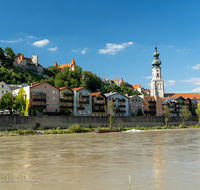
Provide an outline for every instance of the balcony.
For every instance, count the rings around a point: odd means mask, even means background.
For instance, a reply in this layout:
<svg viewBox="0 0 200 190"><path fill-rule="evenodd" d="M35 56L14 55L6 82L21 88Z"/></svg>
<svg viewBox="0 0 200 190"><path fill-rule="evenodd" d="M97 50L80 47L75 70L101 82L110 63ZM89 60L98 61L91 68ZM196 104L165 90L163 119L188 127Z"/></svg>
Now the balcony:
<svg viewBox="0 0 200 190"><path fill-rule="evenodd" d="M125 104L126 100L124 99L118 99L118 102L124 102Z"/></svg>
<svg viewBox="0 0 200 190"><path fill-rule="evenodd" d="M116 110L116 113L126 113L126 111L124 110Z"/></svg>
<svg viewBox="0 0 200 190"><path fill-rule="evenodd" d="M150 99L149 103L156 104L156 101L151 101Z"/></svg>
<svg viewBox="0 0 200 190"><path fill-rule="evenodd" d="M31 108L42 108L46 109L46 105L31 105Z"/></svg>
<svg viewBox="0 0 200 190"><path fill-rule="evenodd" d="M60 106L60 109L73 109L74 106Z"/></svg>
<svg viewBox="0 0 200 190"><path fill-rule="evenodd" d="M119 105L116 107L124 108L127 106L125 105Z"/></svg>
<svg viewBox="0 0 200 190"><path fill-rule="evenodd" d="M68 100L66 99L60 99L61 102L68 102L73 103L73 99Z"/></svg>
<svg viewBox="0 0 200 190"><path fill-rule="evenodd" d="M77 110L84 110L86 108L82 107L77 107Z"/></svg>
<svg viewBox="0 0 200 190"><path fill-rule="evenodd" d="M80 98L89 98L89 95L80 95Z"/></svg>
<svg viewBox="0 0 200 190"><path fill-rule="evenodd" d="M63 96L69 97L73 96L73 93L64 93Z"/></svg>
<svg viewBox="0 0 200 190"><path fill-rule="evenodd" d="M154 105L150 105L149 108L153 108L156 109L156 106Z"/></svg>
<svg viewBox="0 0 200 190"><path fill-rule="evenodd" d="M94 112L105 112L105 110L103 109L94 109Z"/></svg>
<svg viewBox="0 0 200 190"><path fill-rule="evenodd" d="M172 108L176 107L173 105L168 106L171 108Z"/></svg>
<svg viewBox="0 0 200 190"><path fill-rule="evenodd" d="M146 110L143 112L151 114L156 114L156 111L155 110L147 111Z"/></svg>
<svg viewBox="0 0 200 190"><path fill-rule="evenodd" d="M94 106L104 106L106 104L104 103L99 103L101 102L96 103L95 101Z"/></svg>
<svg viewBox="0 0 200 190"><path fill-rule="evenodd" d="M81 101L77 100L77 104L89 104L89 101Z"/></svg>
<svg viewBox="0 0 200 190"><path fill-rule="evenodd" d="M33 102L46 102L46 99L44 98L35 98L31 99Z"/></svg>
<svg viewBox="0 0 200 190"><path fill-rule="evenodd" d="M105 99L101 97L97 97L96 100L103 100Z"/></svg>

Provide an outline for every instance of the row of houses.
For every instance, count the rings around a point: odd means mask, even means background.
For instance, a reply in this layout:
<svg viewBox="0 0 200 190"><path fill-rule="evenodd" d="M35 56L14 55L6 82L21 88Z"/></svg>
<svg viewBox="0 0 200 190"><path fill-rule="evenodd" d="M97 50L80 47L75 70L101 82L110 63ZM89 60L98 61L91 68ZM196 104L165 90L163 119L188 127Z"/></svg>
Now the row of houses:
<svg viewBox="0 0 200 190"><path fill-rule="evenodd" d="M181 105L187 105L188 109L191 111L197 108L198 101L194 98L184 98L180 96L167 97L161 98L157 96L148 96L140 95L128 96L121 94L117 92L113 92L104 94L100 92L91 92L83 87L71 89L67 87L60 88L56 88L56 87L47 82L37 83L39 84L33 83L29 86L25 84L16 86L7 85L2 81L0 84L1 91L1 96L7 92L11 92L11 88L14 96L18 94L20 88L24 88L26 99L28 101L29 109L39 109L45 112L60 112L69 110L72 116L106 116L107 114L105 107L107 105L108 101L112 99L115 109L115 116L136 116L140 108L145 116L163 116L163 108L166 104L170 108L171 116L178 116L181 110Z"/></svg>

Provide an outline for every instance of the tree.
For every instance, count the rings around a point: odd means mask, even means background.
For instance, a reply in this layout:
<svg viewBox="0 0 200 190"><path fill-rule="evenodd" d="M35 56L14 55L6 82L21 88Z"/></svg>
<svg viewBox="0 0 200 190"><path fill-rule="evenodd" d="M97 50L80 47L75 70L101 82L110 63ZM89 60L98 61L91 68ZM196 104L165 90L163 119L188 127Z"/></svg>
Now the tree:
<svg viewBox="0 0 200 190"><path fill-rule="evenodd" d="M5 62L5 54L3 53L5 53L3 49L0 47L0 61L3 66Z"/></svg>
<svg viewBox="0 0 200 190"><path fill-rule="evenodd" d="M200 123L200 104L199 104L195 111L197 115L199 123Z"/></svg>
<svg viewBox="0 0 200 190"><path fill-rule="evenodd" d="M16 56L21 56L22 54L21 53L17 53Z"/></svg>
<svg viewBox="0 0 200 190"><path fill-rule="evenodd" d="M188 108L186 107L188 106L183 105L185 106L182 106L180 114L181 118L183 122L182 124L184 124L185 120L186 122L191 116L192 118L192 115Z"/></svg>
<svg viewBox="0 0 200 190"><path fill-rule="evenodd" d="M115 113L115 107L114 103L112 99L111 98L108 102L108 106L104 106L104 108L107 114L109 114L109 116L110 128L112 128L114 121L113 117L112 117Z"/></svg>
<svg viewBox="0 0 200 190"><path fill-rule="evenodd" d="M28 113L25 113L27 107L26 103L27 105L25 90L22 88L20 88L17 96L16 97L16 105L15 109L19 109L20 116L21 115L25 115Z"/></svg>
<svg viewBox="0 0 200 190"><path fill-rule="evenodd" d="M8 92L6 93L1 97L0 104L1 109L6 109L11 111L12 110L13 110L16 100L15 98L11 92Z"/></svg>
<svg viewBox="0 0 200 190"><path fill-rule="evenodd" d="M7 57L6 62L8 63L9 67L12 67L13 65L14 59L15 61L15 54L11 48L10 47L6 47L4 50Z"/></svg>
<svg viewBox="0 0 200 190"><path fill-rule="evenodd" d="M143 116L143 112L142 112L141 108L139 108L137 114L137 116Z"/></svg>
<svg viewBox="0 0 200 190"><path fill-rule="evenodd" d="M170 110L170 108L166 105L164 105L163 110L163 114L165 117L165 125L169 124L168 123L168 120L171 115Z"/></svg>

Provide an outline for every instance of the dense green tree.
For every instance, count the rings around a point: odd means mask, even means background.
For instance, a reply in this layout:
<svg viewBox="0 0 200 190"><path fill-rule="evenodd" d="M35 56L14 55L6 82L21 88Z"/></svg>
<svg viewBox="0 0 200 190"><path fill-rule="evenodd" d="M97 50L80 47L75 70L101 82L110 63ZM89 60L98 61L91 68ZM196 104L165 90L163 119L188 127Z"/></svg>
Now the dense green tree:
<svg viewBox="0 0 200 190"><path fill-rule="evenodd" d="M199 122L200 124L200 106L199 104L195 111L197 115Z"/></svg>
<svg viewBox="0 0 200 190"><path fill-rule="evenodd" d="M5 53L3 49L0 47L0 61L3 66L5 62L5 54L3 53Z"/></svg>
<svg viewBox="0 0 200 190"><path fill-rule="evenodd" d="M4 50L7 57L6 62L7 64L8 62L9 67L12 67L13 65L13 63L15 59L15 54L11 48L10 47L6 47Z"/></svg>
<svg viewBox="0 0 200 190"><path fill-rule="evenodd" d="M137 114L137 116L143 116L143 112L142 112L141 108L139 108Z"/></svg>
<svg viewBox="0 0 200 190"><path fill-rule="evenodd" d="M12 94L11 92L6 92L8 93L3 94L0 101L0 105L1 109L10 110L10 111L14 109L15 105L16 99Z"/></svg>
<svg viewBox="0 0 200 190"><path fill-rule="evenodd" d="M21 53L17 53L16 56L21 56L22 54Z"/></svg>
<svg viewBox="0 0 200 190"><path fill-rule="evenodd" d="M183 122L183 125L185 121L187 121L191 116L192 118L192 115L188 108L186 107L188 106L183 105L185 106L182 106L180 114L181 118Z"/></svg>

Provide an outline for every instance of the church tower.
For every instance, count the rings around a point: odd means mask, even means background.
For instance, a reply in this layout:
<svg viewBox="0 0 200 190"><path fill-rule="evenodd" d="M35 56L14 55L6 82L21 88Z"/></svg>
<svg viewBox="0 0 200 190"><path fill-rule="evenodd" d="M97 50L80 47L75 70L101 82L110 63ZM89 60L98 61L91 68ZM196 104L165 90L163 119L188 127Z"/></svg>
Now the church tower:
<svg viewBox="0 0 200 190"><path fill-rule="evenodd" d="M155 45L155 51L153 55L154 59L152 62L152 77L150 89L150 95L153 96L157 95L158 96L161 98L165 97L164 96L164 82L161 77L161 69L160 64L161 66L161 61L159 59L159 55L161 55L157 52L157 48Z"/></svg>

